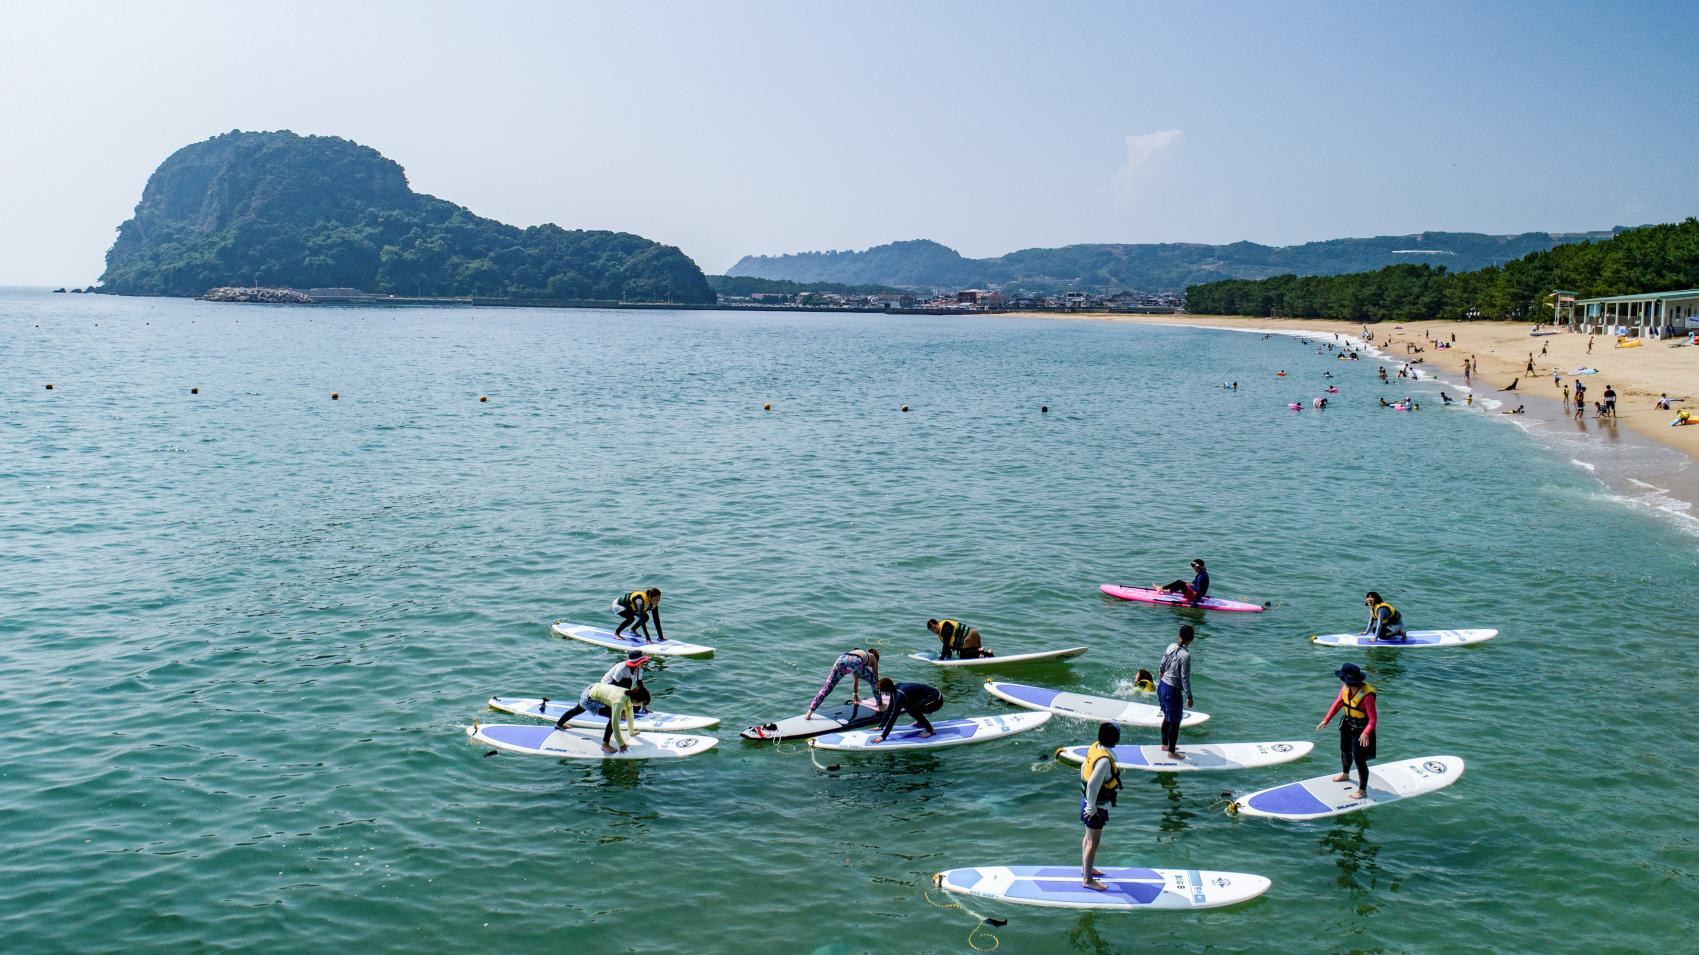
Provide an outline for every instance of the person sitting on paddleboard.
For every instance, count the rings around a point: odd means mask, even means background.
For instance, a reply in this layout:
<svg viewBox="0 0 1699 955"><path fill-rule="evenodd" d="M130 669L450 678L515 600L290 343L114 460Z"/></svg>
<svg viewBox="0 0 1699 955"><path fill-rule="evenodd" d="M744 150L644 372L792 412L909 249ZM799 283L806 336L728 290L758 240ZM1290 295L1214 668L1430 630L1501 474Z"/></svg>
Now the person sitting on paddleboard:
<svg viewBox="0 0 1699 955"><path fill-rule="evenodd" d="M983 648L979 631L953 619L928 619L927 624L928 630L940 639L942 646L937 659L949 659L953 656L963 659L974 659L993 656L991 652Z"/></svg>
<svg viewBox="0 0 1699 955"><path fill-rule="evenodd" d="M640 628L646 642L653 642L650 637L647 624L652 615L660 640L665 640L659 615L660 588L651 587L643 591L633 591L622 595L613 603L612 608L622 618L614 633L617 638L627 627L631 627L634 636Z"/></svg>
<svg viewBox="0 0 1699 955"><path fill-rule="evenodd" d="M1209 576L1205 568L1205 562L1201 559L1194 559L1190 565L1195 575L1190 584L1183 580L1176 580L1167 585L1153 588L1165 593L1181 594L1187 606L1195 606L1206 597L1209 586Z"/></svg>
<svg viewBox="0 0 1699 955"><path fill-rule="evenodd" d="M1099 725L1096 742L1087 750L1081 772L1081 801L1080 818L1085 828L1082 844L1082 886L1096 891L1105 891L1107 887L1096 879L1104 873L1095 868L1094 860L1109 813L1104 804L1115 805L1122 783L1112 750L1120 743L1121 734L1119 726L1111 721Z"/></svg>
<svg viewBox="0 0 1699 955"><path fill-rule="evenodd" d="M914 718L916 727L922 730L921 736L926 739L936 734L926 715L937 711L943 705L943 699L937 688L921 683L895 683L888 678L880 678L877 687L885 715L878 738L872 742L884 742L893 730L900 715L906 713Z"/></svg>
<svg viewBox="0 0 1699 955"><path fill-rule="evenodd" d="M1356 664L1346 663L1336 671L1336 675L1344 684L1317 730L1324 729L1336 713L1343 712L1340 730L1342 772L1331 779L1337 782L1349 781L1352 765L1358 769L1359 787L1349 798L1364 799L1368 788L1368 761L1375 758L1376 690L1366 682L1365 674Z"/></svg>
<svg viewBox="0 0 1699 955"><path fill-rule="evenodd" d="M1179 630L1176 641L1167 648L1159 664L1156 689L1162 714L1160 733L1160 747L1173 759L1185 759L1177 750L1178 733L1183 714L1181 703L1182 693L1187 707L1194 706L1190 681L1191 660L1189 646L1194 640L1194 628L1184 624Z"/></svg>
<svg viewBox="0 0 1699 955"><path fill-rule="evenodd" d="M1400 611L1384 602L1378 592L1369 591L1365 597L1365 604L1369 607L1371 616L1363 634L1372 636L1377 640L1389 641L1402 640L1406 635Z"/></svg>
<svg viewBox="0 0 1699 955"><path fill-rule="evenodd" d="M629 689L606 683L596 683L587 688L576 706L565 712L555 725L556 730L566 730L568 721L589 709L589 704L595 703L607 708L608 720L603 733L601 747L604 753L623 752L627 751L628 745L620 731L619 722L624 719L630 736L634 738L638 735L635 725L635 708L651 701L646 687L639 686Z"/></svg>
<svg viewBox="0 0 1699 955"><path fill-rule="evenodd" d="M813 698L805 714L805 719L812 719L815 711L846 674L852 676L852 700L860 700L859 682L864 678L868 681L871 692L879 682L878 668L880 656L878 650L854 648L836 659L826 682Z"/></svg>

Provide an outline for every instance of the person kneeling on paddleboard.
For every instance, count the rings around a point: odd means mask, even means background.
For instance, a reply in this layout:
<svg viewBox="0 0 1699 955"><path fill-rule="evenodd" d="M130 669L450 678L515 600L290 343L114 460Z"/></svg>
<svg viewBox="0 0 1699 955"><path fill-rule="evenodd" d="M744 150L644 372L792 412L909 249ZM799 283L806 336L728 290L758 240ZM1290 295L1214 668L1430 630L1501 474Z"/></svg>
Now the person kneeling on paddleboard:
<svg viewBox="0 0 1699 955"><path fill-rule="evenodd" d="M880 656L878 650L854 648L838 657L833 666L828 679L812 700L805 714L805 719L812 719L816 710L845 675L852 675L852 700L860 701L859 682L865 677L872 692L880 680L878 670Z"/></svg>
<svg viewBox="0 0 1699 955"><path fill-rule="evenodd" d="M1191 661L1189 647L1194 638L1194 628L1184 624L1179 630L1176 641L1167 648L1159 664L1156 688L1162 716L1160 732L1160 747L1173 759L1187 758L1177 751L1178 732L1183 716L1181 702L1182 694L1187 707L1194 706L1190 681Z"/></svg>
<svg viewBox="0 0 1699 955"><path fill-rule="evenodd" d="M936 734L926 715L937 711L942 705L943 699L937 688L921 683L895 683L888 678L880 678L877 687L885 713L879 736L873 743L884 742L893 730L900 715L906 713L914 718L916 727L922 730L922 738L929 738Z"/></svg>
<svg viewBox="0 0 1699 955"><path fill-rule="evenodd" d="M1317 730L1325 728L1335 715L1343 711L1340 732L1342 772L1332 779L1336 782L1347 782L1354 764L1358 772L1359 787L1349 798L1364 799L1368 789L1368 762L1375 758L1377 713L1375 688L1368 684L1364 673L1355 663L1345 663L1335 674L1344 684Z"/></svg>
<svg viewBox="0 0 1699 955"><path fill-rule="evenodd" d="M577 704L562 715L555 725L556 730L565 730L569 720L588 710L591 704L599 704L607 709L607 723L604 729L601 746L604 753L626 752L629 746L620 732L619 721L624 718L630 736L634 738L638 735L635 725L635 707L650 703L650 695L645 687L639 686L629 689L606 683L596 683L587 688Z"/></svg>
<svg viewBox="0 0 1699 955"><path fill-rule="evenodd" d="M1100 724L1096 741L1087 751L1081 769L1081 801L1080 818L1085 828L1082 846L1082 885L1086 888L1104 892L1107 887L1096 879L1103 874L1094 867L1095 856L1110 812L1102 804L1115 805L1122 784L1119 771L1111 750L1120 743L1121 734L1119 726L1111 721Z"/></svg>
<svg viewBox="0 0 1699 955"><path fill-rule="evenodd" d="M634 636L640 628L646 642L652 642L647 625L651 615L654 620L657 633L661 640L665 639L659 614L660 588L651 587L643 591L633 591L622 595L613 603L612 609L622 618L614 633L617 638L627 627L631 628Z"/></svg>
<svg viewBox="0 0 1699 955"><path fill-rule="evenodd" d="M1400 612L1391 605L1384 602L1378 592L1369 591L1365 597L1365 603L1370 609L1371 616L1363 634L1373 636L1376 640L1390 641L1403 640L1406 635Z"/></svg>
<svg viewBox="0 0 1699 955"><path fill-rule="evenodd" d="M1194 559L1190 565L1195 575L1191 583L1181 580L1176 580L1167 585L1153 588L1165 593L1176 593L1182 595L1187 606L1194 606L1206 596L1209 586L1209 576L1205 568L1205 562L1201 559Z"/></svg>
<svg viewBox="0 0 1699 955"><path fill-rule="evenodd" d="M944 660L953 656L963 659L974 659L994 656L991 652L983 648L979 631L952 619L941 620L929 619L927 623L928 630L940 639L942 646L937 659Z"/></svg>

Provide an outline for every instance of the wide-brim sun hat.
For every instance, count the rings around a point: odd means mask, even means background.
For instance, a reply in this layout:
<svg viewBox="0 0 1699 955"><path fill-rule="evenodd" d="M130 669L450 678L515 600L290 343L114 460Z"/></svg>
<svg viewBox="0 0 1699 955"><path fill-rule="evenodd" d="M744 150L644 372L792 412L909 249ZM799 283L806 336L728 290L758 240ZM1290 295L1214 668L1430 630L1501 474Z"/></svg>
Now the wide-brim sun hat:
<svg viewBox="0 0 1699 955"><path fill-rule="evenodd" d="M1336 677L1345 683L1354 685L1366 682L1366 676L1358 665L1351 663L1345 663L1335 673Z"/></svg>

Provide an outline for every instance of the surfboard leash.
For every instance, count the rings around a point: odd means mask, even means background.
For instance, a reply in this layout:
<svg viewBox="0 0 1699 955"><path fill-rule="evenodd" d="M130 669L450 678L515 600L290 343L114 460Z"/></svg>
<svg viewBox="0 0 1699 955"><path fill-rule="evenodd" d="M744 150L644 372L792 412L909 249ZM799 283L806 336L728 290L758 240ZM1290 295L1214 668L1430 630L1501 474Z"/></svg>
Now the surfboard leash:
<svg viewBox="0 0 1699 955"><path fill-rule="evenodd" d="M814 767L822 773L828 774L838 772L841 768L841 764L833 764L829 766L824 766L818 761L815 748L812 740L808 740L807 747L809 757Z"/></svg>
<svg viewBox="0 0 1699 955"><path fill-rule="evenodd" d="M1008 923L1006 919L988 917L974 911L957 901L939 902L933 899L930 888L923 888L923 898L932 906L947 909L959 909L977 920L967 939L968 946L977 952L992 952L1000 946L1000 938L994 933L985 926L1002 927ZM990 939L990 946L982 947L976 940L976 936L982 932ZM933 874L932 885L937 886L941 879L941 874Z"/></svg>

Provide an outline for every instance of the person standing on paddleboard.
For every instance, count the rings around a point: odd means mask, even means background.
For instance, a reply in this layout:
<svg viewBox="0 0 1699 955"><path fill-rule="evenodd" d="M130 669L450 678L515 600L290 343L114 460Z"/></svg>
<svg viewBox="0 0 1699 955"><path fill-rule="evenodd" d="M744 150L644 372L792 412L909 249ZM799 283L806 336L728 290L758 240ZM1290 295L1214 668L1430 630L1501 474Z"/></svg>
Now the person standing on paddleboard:
<svg viewBox="0 0 1699 955"><path fill-rule="evenodd" d="M980 632L954 619L928 619L927 629L938 638L942 644L938 659L942 660L949 659L953 656L963 659L975 659L992 655L983 649Z"/></svg>
<svg viewBox="0 0 1699 955"><path fill-rule="evenodd" d="M935 687L921 683L895 683L888 678L880 678L877 687L885 713L878 738L871 742L877 743L884 742L892 731L898 718L905 712L914 718L916 727L922 730L922 738L929 738L935 735L935 729L925 716L938 710L943 704L943 697Z"/></svg>
<svg viewBox="0 0 1699 955"><path fill-rule="evenodd" d="M1370 591L1365 595L1365 605L1369 607L1371 616L1363 634L1374 637L1377 641L1396 641L1405 639L1406 633L1400 612L1392 606L1384 602L1378 592ZM1504 413L1517 413L1521 411L1521 405L1515 412Z"/></svg>
<svg viewBox="0 0 1699 955"><path fill-rule="evenodd" d="M1087 750L1081 769L1081 800L1080 819L1085 828L1082 844L1082 886L1088 889L1104 892L1107 887L1096 878L1104 873L1094 867L1094 861L1109 813L1104 804L1115 805L1122 780L1112 752L1120 742L1121 734L1119 726L1111 721L1099 725L1096 742Z"/></svg>
<svg viewBox="0 0 1699 955"><path fill-rule="evenodd" d="M1366 798L1369 777L1368 762L1375 758L1377 717L1375 688L1366 682L1366 675L1355 663L1345 663L1335 674L1344 684L1317 730L1324 729L1336 714L1343 712L1340 728L1342 773L1331 778L1336 782L1348 782L1353 764L1358 771L1359 787L1349 798L1354 799Z"/></svg>
<svg viewBox="0 0 1699 955"><path fill-rule="evenodd" d="M813 698L805 714L805 719L812 719L816 710L846 674L852 676L852 700L860 701L859 683L865 677L872 692L879 682L879 651L870 648L865 650L854 648L836 659L826 682Z"/></svg>
<svg viewBox="0 0 1699 955"><path fill-rule="evenodd" d="M1187 606L1195 606L1207 596L1209 585L1209 576L1205 567L1205 562L1201 558L1192 560L1190 565L1194 573L1194 579L1189 583L1183 580L1176 580L1164 586L1152 586L1163 593L1174 593L1182 595Z"/></svg>
<svg viewBox="0 0 1699 955"><path fill-rule="evenodd" d="M1192 625L1182 625L1179 630L1176 641L1167 648L1159 664L1156 687L1162 718L1160 733L1160 748L1175 760L1187 758L1177 751L1177 738L1183 715L1181 703L1182 694L1186 708L1194 705L1190 680L1191 662L1189 647L1195 637Z"/></svg>
<svg viewBox="0 0 1699 955"><path fill-rule="evenodd" d="M643 591L633 591L622 595L613 603L612 609L622 618L614 633L617 638L628 627L632 628L633 637L640 628L646 642L652 642L647 625L651 615L654 619L656 632L661 640L665 639L659 615L660 588L651 587Z"/></svg>

